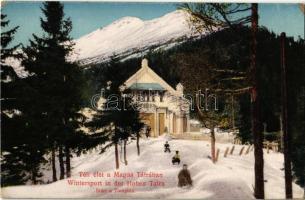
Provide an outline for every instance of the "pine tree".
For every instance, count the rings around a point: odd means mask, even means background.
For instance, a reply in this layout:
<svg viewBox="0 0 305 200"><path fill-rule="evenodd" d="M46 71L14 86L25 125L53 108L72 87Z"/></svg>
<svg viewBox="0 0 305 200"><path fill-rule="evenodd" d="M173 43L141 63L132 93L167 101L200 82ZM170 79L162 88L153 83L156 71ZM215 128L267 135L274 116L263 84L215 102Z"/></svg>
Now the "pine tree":
<svg viewBox="0 0 305 200"><path fill-rule="evenodd" d="M22 147L23 139L17 140L24 132L24 118L20 114L19 96L17 90L21 90L19 85L20 79L15 72L12 66L8 65L7 58L13 58L18 59L22 58L22 54L16 53L21 44L11 47L9 47L14 38L14 34L17 32L18 26L8 30L7 29L9 22L6 15L2 13L1 16L1 131L2 129L1 136L1 185L4 186L22 184L26 181L28 175L24 162L28 156L24 150L27 147Z"/></svg>
<svg viewBox="0 0 305 200"><path fill-rule="evenodd" d="M287 77L287 88L290 88L287 90L288 100L288 116L289 114L288 123L288 130L291 134L291 157L293 174L295 179L296 183L303 187L305 193L305 162L303 158L305 157L305 140L303 139L305 135L305 130L304 126L305 118L305 78L304 80L305 72L304 64L305 62L304 54L305 44L304 39L299 38L296 42L293 38L286 38L287 42L286 51Z"/></svg>
<svg viewBox="0 0 305 200"><path fill-rule="evenodd" d="M4 112L8 112L14 109L14 104L12 100L16 97L16 96L12 94L11 90L14 84L16 79L18 79L18 77L14 70L12 66L8 65L6 62L7 58L12 57L16 57L15 53L14 53L16 49L20 46L20 44L11 48L8 47L11 42L12 42L14 34L15 34L18 28L19 27L15 27L9 30L5 31L4 31L7 26L8 26L9 22L6 18L7 16L3 14L1 14L1 108L1 118L2 120L6 119L9 120L9 119L8 115ZM8 131L10 127L1 127ZM7 124L2 124L2 126L4 125L5 126Z"/></svg>
<svg viewBox="0 0 305 200"><path fill-rule="evenodd" d="M251 118L250 113L249 115L251 109L250 104L250 95L246 93L239 96L239 110L237 122L237 126L239 129L237 136L241 141L243 144L247 142L251 143L252 145L253 141L253 137L251 131Z"/></svg>
<svg viewBox="0 0 305 200"><path fill-rule="evenodd" d="M107 141L111 142L105 147L114 146L115 150L115 165L117 170L119 167L119 145L123 145L124 155L124 161L127 165L127 155L126 148L127 142L130 138L137 137L141 128L143 124L140 122L139 113L135 108L137 107L132 100L129 89L122 90L123 83L125 80L125 76L120 69L116 60L112 59L107 68L104 72L107 78L104 84L104 88L103 93L104 102L101 109L97 109L94 117L92 121L88 122L87 126L95 133L91 136L96 138L96 143L103 144ZM100 132L98 131L104 129Z"/></svg>
<svg viewBox="0 0 305 200"><path fill-rule="evenodd" d="M77 149L83 134L78 128L81 126L81 116L80 112L84 98L83 99L84 79L81 70L77 64L67 61L67 58L71 52L73 47L72 39L69 35L72 29L72 23L69 18L65 18L62 4L58 2L45 2L42 9L45 17L40 19L42 28L44 32L43 36L39 37L33 34L33 40L30 40L30 45L24 49L27 58L22 63L27 71L34 74L26 79L35 92L29 95L28 99L36 105L30 119L40 121L36 125L44 124L45 128L41 134L45 135L48 139L48 148L53 154L52 162L54 162L54 151L59 150L60 174L60 179L64 178L64 174L71 175L71 169L70 158L71 154L70 149ZM55 168L53 166L53 181L57 181ZM66 172L64 165L64 156L66 156Z"/></svg>
<svg viewBox="0 0 305 200"><path fill-rule="evenodd" d="M6 63L6 59L12 57L19 59L23 56L19 54L15 51L22 45L20 44L16 45L12 47L8 47L14 38L14 34L18 31L19 26L17 26L9 30L5 31L5 29L8 25L10 21L6 19L7 15L3 14L1 14L1 64L1 78L2 82L4 81L8 82L18 78L18 77L14 70L11 66Z"/></svg>
<svg viewBox="0 0 305 200"><path fill-rule="evenodd" d="M9 120L10 118L8 115L9 113L13 115L12 110L16 108L16 102L13 100L16 98L16 94L13 93L13 88L15 87L18 77L12 66L6 63L8 58L15 58L20 59L21 55L15 52L21 44L15 46L10 48L9 45L12 41L14 39L14 35L19 27L15 27L9 30L5 30L9 23L9 20L6 19L7 15L1 14L1 120ZM2 124L2 128L8 131L12 127L6 127L6 123Z"/></svg>
<svg viewBox="0 0 305 200"><path fill-rule="evenodd" d="M293 171L296 178L296 182L305 189L305 173L304 175L305 167L305 160L303 159L305 155L305 142L303 138L304 138L305 134L305 114L304 116L305 110L305 83L303 80L303 86L301 90L299 90L299 94L296 97L296 110L295 114L290 117L294 118L290 121L291 125L291 130L293 134L292 141L292 166Z"/></svg>

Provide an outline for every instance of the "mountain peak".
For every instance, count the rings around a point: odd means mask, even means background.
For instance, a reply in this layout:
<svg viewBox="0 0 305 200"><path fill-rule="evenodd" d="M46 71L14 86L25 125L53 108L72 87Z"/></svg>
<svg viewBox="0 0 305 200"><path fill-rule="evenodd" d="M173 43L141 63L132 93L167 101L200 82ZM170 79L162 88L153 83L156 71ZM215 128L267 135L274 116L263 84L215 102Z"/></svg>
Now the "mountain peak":
<svg viewBox="0 0 305 200"><path fill-rule="evenodd" d="M111 24L110 25L124 24L135 23L140 22L144 22L139 18L130 16L126 16L126 17L121 18L115 21Z"/></svg>
<svg viewBox="0 0 305 200"><path fill-rule="evenodd" d="M149 51L153 49L159 49L161 48L166 49L181 43L191 38L197 37L199 36L198 32L194 32L189 23L189 14L181 10L176 10L158 18L147 20L143 20L139 18L127 16L119 19L104 27L96 30L74 41L75 44L73 52L68 59L72 61L76 61L83 65L101 63L107 60L114 55L118 56L122 59L141 56ZM13 59L8 59L7 62L13 65L15 70L19 76L24 76L24 71L19 60Z"/></svg>
<svg viewBox="0 0 305 200"><path fill-rule="evenodd" d="M177 10L160 17L150 20L144 20L134 17L127 16L117 20L110 24L104 27L75 40L75 51L71 58L73 60L79 61L83 64L98 63L114 55L131 54L133 51L142 52L152 47L160 46L176 43L184 38L189 38L197 34L189 26L188 20L189 14L181 10Z"/></svg>

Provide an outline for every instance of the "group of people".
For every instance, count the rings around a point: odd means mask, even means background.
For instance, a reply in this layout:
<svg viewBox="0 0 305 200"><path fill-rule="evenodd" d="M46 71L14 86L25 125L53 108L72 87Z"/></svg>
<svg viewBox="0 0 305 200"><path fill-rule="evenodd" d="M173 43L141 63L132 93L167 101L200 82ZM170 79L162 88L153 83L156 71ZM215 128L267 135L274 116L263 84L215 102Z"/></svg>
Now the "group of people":
<svg viewBox="0 0 305 200"><path fill-rule="evenodd" d="M180 163L180 158L179 151L176 151L176 153L172 159L172 163L174 166L177 162L178 166ZM170 146L167 140L166 143L164 145L164 150L165 154L166 152L171 153Z"/></svg>
<svg viewBox="0 0 305 200"><path fill-rule="evenodd" d="M187 165L185 164L184 163L183 167L182 171L181 169L178 175L178 186L181 187L188 186L192 186L192 181L189 170L187 169ZM175 155L172 158L172 163L174 166L177 162L178 165L180 165L180 158L179 151L176 151ZM166 152L171 153L170 146L167 140L166 143L164 145L164 150L165 154Z"/></svg>

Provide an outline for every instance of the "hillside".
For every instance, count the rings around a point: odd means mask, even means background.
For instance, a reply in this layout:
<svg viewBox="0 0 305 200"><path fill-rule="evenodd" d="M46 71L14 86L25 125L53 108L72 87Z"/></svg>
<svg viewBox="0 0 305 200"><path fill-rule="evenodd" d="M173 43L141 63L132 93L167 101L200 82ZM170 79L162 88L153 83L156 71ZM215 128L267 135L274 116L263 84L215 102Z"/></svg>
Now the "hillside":
<svg viewBox="0 0 305 200"><path fill-rule="evenodd" d="M168 48L191 38L198 36L198 33L193 30L190 26L189 19L189 15L184 11L178 10L155 19L144 21L135 17L124 17L115 21L107 26L92 32L74 41L75 42L74 53L71 57L72 60L76 60L85 65L89 64L100 63L114 55L118 55L125 58L138 56L141 55L149 50L159 48Z"/></svg>
<svg viewBox="0 0 305 200"><path fill-rule="evenodd" d="M117 20L106 26L96 30L73 41L75 45L73 53L69 56L69 60L78 62L82 65L89 65L102 63L109 60L111 56L117 56L121 59L126 59L138 57L145 54L151 50L164 49L168 49L182 43L199 37L199 33L194 30L190 25L189 20L189 14L182 10L178 10L154 19L145 21L135 17L128 16ZM20 77L26 77L28 74L21 65L20 60L10 58L5 61L12 66ZM204 31L202 35L206 34Z"/></svg>
<svg viewBox="0 0 305 200"><path fill-rule="evenodd" d="M127 146L128 158L128 167L121 162L120 171L122 173L127 172L127 178L120 177L115 179L126 182L129 181L147 182L146 186L139 186L130 187L126 186L118 187L116 191L108 192L103 191L102 189L113 189L113 187L104 187L84 185L82 186L73 186L68 184L68 180L62 180L47 185L29 186L19 186L4 188L2 190L3 197L42 198L71 198L75 197L80 198L118 198L122 197L127 198L143 198L145 197L156 198L199 198L246 199L253 198L253 183L254 179L253 160L253 150L247 155L238 156L241 146L237 145L233 154L224 159L223 154L226 147L231 147L233 144L217 144L217 148L221 148L220 158L218 164L213 164L208 157L210 148L208 142L200 141L174 140L169 141L172 151L171 155L163 152L163 145L166 140L165 136L154 139L145 139L141 140L141 155L137 157L136 152L135 141ZM96 151L72 159L72 166L74 166L70 180L81 181L112 181L114 178L81 178L78 172L94 172L115 173L114 169L114 150L113 147L101 155ZM283 160L283 155L280 153L265 153L265 193L267 199L277 199L285 197L284 183ZM193 187L189 188L177 188L177 175L182 166L171 166L171 159L174 150L180 150L182 162L188 164L193 182ZM163 174L163 178L146 178L128 177L128 174L137 172L158 173ZM303 194L303 189L294 184L294 198L301 198ZM155 185L150 187L150 180L164 182ZM134 192L131 192L130 188L134 188ZM96 192L96 188L99 188L98 192Z"/></svg>

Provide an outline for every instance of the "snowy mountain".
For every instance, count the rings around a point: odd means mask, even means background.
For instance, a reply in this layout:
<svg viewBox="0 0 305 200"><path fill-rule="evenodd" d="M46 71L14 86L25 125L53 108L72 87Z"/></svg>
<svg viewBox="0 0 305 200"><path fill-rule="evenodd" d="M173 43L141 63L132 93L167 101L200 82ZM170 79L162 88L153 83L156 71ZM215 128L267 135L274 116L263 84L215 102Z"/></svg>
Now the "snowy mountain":
<svg viewBox="0 0 305 200"><path fill-rule="evenodd" d="M99 29L74 41L75 43L75 50L70 59L79 61L83 65L102 62L111 56L115 55L122 58L126 58L138 56L146 52L151 49L162 48L168 48L191 38L197 37L200 35L190 27L190 23L188 22L189 14L184 11L178 10L155 19L146 21L144 21L135 17L125 17L118 20L105 27Z"/></svg>
<svg viewBox="0 0 305 200"><path fill-rule="evenodd" d="M158 49L162 48L167 49L190 39L195 39L202 35L207 34L204 32L200 34L192 28L189 22L189 14L181 10L177 10L161 17L145 21L135 17L124 17L115 21L109 25L92 32L78 39L74 40L75 45L74 47L74 51L68 59L72 61L76 61L83 65L94 64L103 62L109 60L110 57L115 55L121 59L126 59L134 57L138 57L146 53L150 50ZM8 59L7 63L12 65L19 76L23 77L28 75L20 65L20 61L13 59Z"/></svg>
<svg viewBox="0 0 305 200"><path fill-rule="evenodd" d="M122 150L119 150L120 160L120 170L115 170L114 146L110 148L102 155L98 149L87 154L83 154L79 157L74 156L72 159L72 178L61 180L50 184L44 185L15 186L2 188L2 195L6 198L103 198L107 199L114 198L132 198L145 199L150 198L161 199L185 199L189 198L196 199L253 199L254 171L254 154L251 150L249 154L238 155L243 145L235 145L235 151L231 154L225 157L223 155L227 147L232 148L233 144L227 143L224 144L216 143L216 147L220 150L219 161L214 165L208 157L210 154L210 144L208 141L190 140L169 140L172 153L164 153L163 146L168 137L162 136L158 138L141 139L140 144L141 152L140 156L137 155L136 142L134 141L127 145L127 155L128 165L124 165L122 155ZM285 186L283 166L283 154L271 151L269 154L264 149L265 175L265 194L266 199L285 199ZM193 182L192 188L181 188L177 187L178 180L177 176L184 163L188 165ZM99 176L81 177L79 172L89 172L92 174L97 172L113 174L116 172L123 174L127 174L126 177L101 177ZM158 173L163 174L162 178L155 178L130 176L131 173L136 174L137 172ZM175 150L179 150L182 163L179 165L171 165L171 159L175 152ZM293 182L293 188L294 198L303 198L303 189ZM111 182L120 181L124 182L122 186L108 185L97 185L96 183L105 181ZM150 181L155 181L163 182L163 184L150 186ZM138 185L136 184L146 182L146 185ZM51 171L49 171L50 177L51 180ZM77 182L77 185L70 182Z"/></svg>

